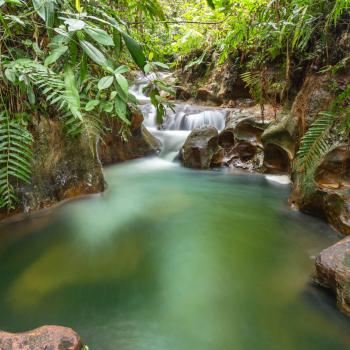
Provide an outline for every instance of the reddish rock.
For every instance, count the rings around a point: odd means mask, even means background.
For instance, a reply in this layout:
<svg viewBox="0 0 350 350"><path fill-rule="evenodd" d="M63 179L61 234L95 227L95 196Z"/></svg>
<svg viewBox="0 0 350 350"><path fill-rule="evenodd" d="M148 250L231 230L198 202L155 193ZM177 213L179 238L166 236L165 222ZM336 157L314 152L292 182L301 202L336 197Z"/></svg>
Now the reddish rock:
<svg viewBox="0 0 350 350"><path fill-rule="evenodd" d="M23 333L14 333L0 332L0 350L81 350L82 346L82 343L79 335L75 332L72 329L58 326L44 326L31 331Z"/></svg>
<svg viewBox="0 0 350 350"><path fill-rule="evenodd" d="M316 273L314 279L317 284L330 289L336 294L337 304L341 311L350 316L350 238L349 236L331 247L324 250L316 259Z"/></svg>

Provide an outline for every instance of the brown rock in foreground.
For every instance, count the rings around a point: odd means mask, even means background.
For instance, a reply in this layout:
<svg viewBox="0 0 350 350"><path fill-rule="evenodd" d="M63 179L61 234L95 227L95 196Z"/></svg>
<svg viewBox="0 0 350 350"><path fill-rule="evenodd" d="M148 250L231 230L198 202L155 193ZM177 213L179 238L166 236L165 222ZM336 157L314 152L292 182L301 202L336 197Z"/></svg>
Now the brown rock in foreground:
<svg viewBox="0 0 350 350"><path fill-rule="evenodd" d="M315 282L324 287L331 289L336 295L338 308L344 313L350 315L350 236L321 252L321 253L316 259L316 269Z"/></svg>
<svg viewBox="0 0 350 350"><path fill-rule="evenodd" d="M58 326L44 326L28 332L15 334L15 333L0 332L0 350L81 350L82 346L80 336L75 332L72 329Z"/></svg>

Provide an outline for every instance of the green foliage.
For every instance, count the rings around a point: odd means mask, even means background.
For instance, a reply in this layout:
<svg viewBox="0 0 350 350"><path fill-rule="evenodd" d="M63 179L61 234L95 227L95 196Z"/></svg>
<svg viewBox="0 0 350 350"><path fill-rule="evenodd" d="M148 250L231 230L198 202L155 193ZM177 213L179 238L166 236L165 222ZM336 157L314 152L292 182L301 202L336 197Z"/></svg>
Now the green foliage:
<svg viewBox="0 0 350 350"><path fill-rule="evenodd" d="M0 208L14 209L17 199L14 187L15 181L21 181L28 184L30 182L31 166L32 152L31 147L33 140L32 136L27 130L22 121L14 119L10 120L6 112L2 112L0 115Z"/></svg>
<svg viewBox="0 0 350 350"><path fill-rule="evenodd" d="M336 120L336 116L332 113L328 112L323 112L317 119L309 129L302 139L300 148L297 154L298 159L297 163L297 167L298 171L303 172L307 172L311 169L314 169L318 163L320 158L328 151L330 144L329 139L329 135L331 128L334 124Z"/></svg>
<svg viewBox="0 0 350 350"><path fill-rule="evenodd" d="M140 69L143 73L148 63L144 52L146 47L138 41L138 30L129 26L127 21L136 19L129 16L145 16L153 21L166 19L162 6L158 0L129 1L125 3L138 11L124 12L123 1L113 2L103 0L96 2L85 1L47 0L14 1L2 0L0 6L0 111L6 111L6 118L2 116L0 127L2 131L10 129L7 135L13 137L16 127L15 116L25 112L29 115L39 114L43 116L54 115L62 122L63 128L71 137L78 137L83 133L87 134L91 140L91 151L95 152L96 139L103 134L103 117L118 118L124 131L130 124L128 109L137 103L135 97L129 93L128 75L130 70ZM6 148L11 162L2 166L1 181L8 179L6 183L1 182L0 199L1 207L14 208L15 199L13 179L27 181L30 168L30 159L18 151L8 139ZM165 114L164 100L160 97L161 89L153 92L155 105L161 118ZM19 164L16 174L12 168L15 158ZM26 172L20 173L20 169L19 165L26 168ZM152 69L160 67L154 64Z"/></svg>
<svg viewBox="0 0 350 350"><path fill-rule="evenodd" d="M350 96L350 84L338 96L334 101L327 112L322 112L302 138L300 147L297 153L297 157L295 163L295 169L299 175L299 184L304 191L313 186L314 174L323 157L334 145L336 141L331 137L331 133L335 134L340 143L342 135L350 136L350 104L348 100Z"/></svg>

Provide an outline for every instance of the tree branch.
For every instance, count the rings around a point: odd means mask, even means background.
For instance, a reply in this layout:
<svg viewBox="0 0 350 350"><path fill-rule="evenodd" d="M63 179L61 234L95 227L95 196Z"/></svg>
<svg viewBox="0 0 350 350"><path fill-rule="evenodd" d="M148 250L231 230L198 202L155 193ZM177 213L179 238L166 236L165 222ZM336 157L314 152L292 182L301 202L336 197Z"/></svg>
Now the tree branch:
<svg viewBox="0 0 350 350"><path fill-rule="evenodd" d="M210 22L192 21L181 20L179 21L159 21L156 23L167 24L188 24L207 25L218 25L223 23L229 18L227 17L221 21L214 22ZM127 22L128 25L137 25L146 24L146 22L144 21L140 21L138 22Z"/></svg>

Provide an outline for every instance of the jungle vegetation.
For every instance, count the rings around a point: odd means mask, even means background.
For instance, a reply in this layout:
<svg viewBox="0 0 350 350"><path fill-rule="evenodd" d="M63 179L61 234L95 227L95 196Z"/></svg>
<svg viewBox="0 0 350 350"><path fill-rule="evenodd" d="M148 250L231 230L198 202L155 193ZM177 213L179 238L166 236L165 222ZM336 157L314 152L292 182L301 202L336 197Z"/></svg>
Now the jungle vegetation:
<svg viewBox="0 0 350 350"><path fill-rule="evenodd" d="M181 60L187 60L187 68L203 63L214 50L219 56L217 64L222 64L229 59L242 67L242 76L257 102L263 105L270 97L269 91L274 90L273 97L281 103L288 100L294 73L303 71L316 64L321 71L335 73L346 66L350 57L340 53L330 54L335 35L340 31L349 30L350 20L349 12L350 0L116 0L0 0L0 208L14 209L16 205L16 183L30 182L33 138L29 130L32 118L37 115L57 118L68 135L75 138L85 132L92 138L103 137L103 118L118 118L123 130L129 126L129 106L138 103L128 90L136 70L144 74L176 67ZM349 87L339 91L339 98L309 130L303 129L301 146L295 166L306 174L308 169L313 169L330 144L328 133L335 122L340 132L349 133L350 126ZM166 101L162 90L171 95L173 90L157 78L148 90L161 120L166 112ZM266 69L271 64L279 68L273 78L266 76Z"/></svg>

